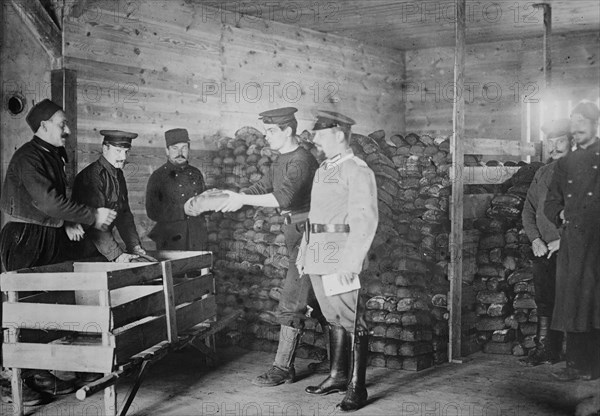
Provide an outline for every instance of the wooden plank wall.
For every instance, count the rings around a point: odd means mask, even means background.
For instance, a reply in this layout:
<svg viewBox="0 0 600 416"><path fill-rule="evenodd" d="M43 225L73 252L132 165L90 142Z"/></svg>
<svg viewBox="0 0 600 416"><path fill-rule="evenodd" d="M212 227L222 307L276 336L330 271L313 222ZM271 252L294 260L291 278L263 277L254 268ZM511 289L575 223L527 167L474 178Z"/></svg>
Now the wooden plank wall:
<svg viewBox="0 0 600 416"><path fill-rule="evenodd" d="M535 116L539 115L538 101L549 92L544 90L543 72L542 37L523 40L505 41L480 44L472 44L467 47L467 56L465 80L466 108L466 137L509 139L519 140L521 135L521 114L524 101L532 101L532 111ZM406 52L406 79L403 92L406 104L406 131L426 132L448 135L452 129L452 68L454 61L454 48L429 48ZM556 35L552 37L553 83L553 97L564 99L568 97L576 101L586 98L596 100L599 94L598 87L600 83L600 63L598 53L600 42L599 32L575 32L569 35ZM539 121L534 119L532 139L538 140Z"/></svg>
<svg viewBox="0 0 600 416"><path fill-rule="evenodd" d="M16 150L32 138L33 134L25 120L25 116L34 104L46 98L50 98L50 59L40 44L23 24L10 2L1 2L0 51L0 70L2 85L0 92L0 121L0 155L2 166L0 174L0 181L3 181L10 159ZM8 100L14 95L20 96L27 102L22 114L14 115L8 111Z"/></svg>
<svg viewBox="0 0 600 416"><path fill-rule="evenodd" d="M141 134L137 142L141 146L163 146L163 131L176 126L188 128L193 138L201 147L211 147L210 136L218 132L231 135L242 125L260 126L256 114L263 110L285 105L299 107L300 130L310 127L311 111L317 108L336 108L357 119L359 132L367 133L382 127L391 134L403 130L403 109L399 94L403 74L402 52L362 45L358 42L256 18L235 21L235 16L215 16L204 6L185 1L157 1L148 2L94 2L89 7L96 7L80 16L68 18L65 24L65 65L78 71L80 143L93 143L100 139L96 131L103 128L128 128Z"/></svg>
<svg viewBox="0 0 600 416"><path fill-rule="evenodd" d="M261 111L282 106L298 107L299 131L312 127L313 111L318 108L335 109L357 119L357 132L365 134L383 128L390 135L404 130L404 109L400 94L401 82L404 76L403 52L363 45L358 42L257 18L241 18L235 14L221 15L218 11L187 1L154 0L150 2L111 1L91 2L84 14L68 17L64 24L65 66L78 72L78 133L80 170L96 158L100 148L100 129L123 129L139 133L140 137L135 140L127 177L132 205L141 232L144 236L152 222L144 214L144 190L149 174L164 162L164 131L178 126L189 129L195 156L203 159L202 149L215 149L214 134L233 135L238 128L248 125L261 128L257 115Z"/></svg>

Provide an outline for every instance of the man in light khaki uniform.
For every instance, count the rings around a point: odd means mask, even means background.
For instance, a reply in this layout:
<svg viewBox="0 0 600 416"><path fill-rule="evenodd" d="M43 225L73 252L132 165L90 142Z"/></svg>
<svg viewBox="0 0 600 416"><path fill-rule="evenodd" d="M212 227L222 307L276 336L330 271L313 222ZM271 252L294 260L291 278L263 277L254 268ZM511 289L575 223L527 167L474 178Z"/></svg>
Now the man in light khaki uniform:
<svg viewBox="0 0 600 416"><path fill-rule="evenodd" d="M321 309L331 327L330 338L331 368L329 377L317 386L306 387L307 393L321 395L337 392L346 392L345 397L338 406L343 412L356 410L366 405L367 395L365 383L368 349L368 332L362 314L358 314L359 286L359 275L375 234L378 223L377 190L374 174L365 162L355 156L349 146L351 127L355 123L352 119L335 112L319 111L314 128L315 134L313 142L327 157L315 174L312 188L308 227L301 245L297 265L301 273L308 274ZM352 347L353 366L349 363L348 351ZM330 287L334 287L337 294L328 293Z"/></svg>

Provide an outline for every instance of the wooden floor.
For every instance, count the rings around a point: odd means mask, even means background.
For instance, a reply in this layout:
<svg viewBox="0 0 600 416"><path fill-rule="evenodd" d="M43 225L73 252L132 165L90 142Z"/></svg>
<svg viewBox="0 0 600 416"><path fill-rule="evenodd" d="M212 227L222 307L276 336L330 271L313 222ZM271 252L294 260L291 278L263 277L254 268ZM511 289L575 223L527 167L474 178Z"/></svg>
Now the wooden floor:
<svg viewBox="0 0 600 416"><path fill-rule="evenodd" d="M550 374L551 366L542 366L530 369L519 366L516 357L477 353L471 356L468 362L461 364L448 364L418 373L376 368L370 368L367 374L369 405L354 414L358 415L423 416L453 415L468 416L500 416L575 415L575 405L579 400L600 392L600 381L569 383L559 383L552 380ZM338 394L321 397L310 396L304 393L304 388L321 380L324 376L308 374L306 370L309 360L297 360L300 381L272 388L258 388L249 382L272 362L273 354L232 348L221 353L222 363L214 370L203 369L202 360L193 349L173 353L151 368L128 415L162 415L190 416L219 415L226 416L249 415L302 415L321 416L339 414L334 407L343 397ZM44 407L27 408L28 414L35 415L85 416L102 414L102 393L80 402L72 394ZM131 384L131 377L119 383L118 394L121 402ZM11 413L10 405L3 405L2 415Z"/></svg>

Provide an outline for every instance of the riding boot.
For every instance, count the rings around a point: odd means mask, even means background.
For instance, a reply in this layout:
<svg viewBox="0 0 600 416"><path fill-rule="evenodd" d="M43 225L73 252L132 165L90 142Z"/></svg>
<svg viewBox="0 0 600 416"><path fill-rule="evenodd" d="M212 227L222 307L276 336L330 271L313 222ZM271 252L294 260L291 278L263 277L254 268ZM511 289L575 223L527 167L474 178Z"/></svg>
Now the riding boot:
<svg viewBox="0 0 600 416"><path fill-rule="evenodd" d="M346 412L356 411L364 406L367 402L368 394L366 388L366 372L368 352L368 331L359 328L354 336L353 351L353 366L351 379L347 387L346 395L338 407L341 411Z"/></svg>
<svg viewBox="0 0 600 416"><path fill-rule="evenodd" d="M326 379L317 386L309 386L304 390L310 394L324 395L335 392L342 392L346 391L348 382L349 350L349 338L346 331L343 327L336 325L332 325L330 331L330 363L331 363L329 375Z"/></svg>

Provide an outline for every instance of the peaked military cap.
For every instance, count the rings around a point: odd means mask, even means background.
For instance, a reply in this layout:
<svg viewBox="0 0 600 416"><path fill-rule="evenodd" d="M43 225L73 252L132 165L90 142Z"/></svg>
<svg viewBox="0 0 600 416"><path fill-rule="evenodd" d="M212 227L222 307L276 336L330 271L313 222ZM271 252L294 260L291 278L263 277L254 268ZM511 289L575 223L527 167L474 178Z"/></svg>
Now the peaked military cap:
<svg viewBox="0 0 600 416"><path fill-rule="evenodd" d="M100 134L105 137L103 143L111 144L111 145L119 147L130 148L132 140L139 136L137 133L134 133L117 130L101 130Z"/></svg>
<svg viewBox="0 0 600 416"><path fill-rule="evenodd" d="M284 124L296 120L294 114L298 111L297 108L291 107L282 108L266 111L259 114L259 118L266 124Z"/></svg>
<svg viewBox="0 0 600 416"><path fill-rule="evenodd" d="M26 121L34 133L38 130L40 126L42 121L48 120L58 111L62 111L63 108L49 99L45 99L40 102L32 107L26 117Z"/></svg>
<svg viewBox="0 0 600 416"><path fill-rule="evenodd" d="M168 147L180 143L190 143L189 135L187 130L182 128L175 128L165 132L166 146Z"/></svg>
<svg viewBox="0 0 600 416"><path fill-rule="evenodd" d="M582 101L572 110L571 115L579 114L585 118L590 120L596 123L600 117L600 109L593 102L589 101Z"/></svg>
<svg viewBox="0 0 600 416"><path fill-rule="evenodd" d="M546 122L542 125L541 130L545 134L547 139L551 139L570 135L570 120L565 118L559 119L553 119Z"/></svg>
<svg viewBox="0 0 600 416"><path fill-rule="evenodd" d="M354 120L339 113L331 111L323 110L318 110L316 115L317 119L313 128L313 131L327 129L337 127L349 128L356 123Z"/></svg>

